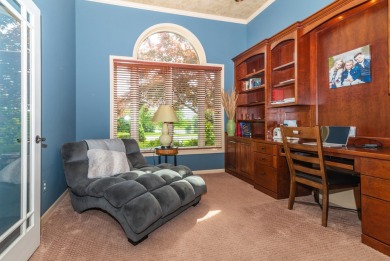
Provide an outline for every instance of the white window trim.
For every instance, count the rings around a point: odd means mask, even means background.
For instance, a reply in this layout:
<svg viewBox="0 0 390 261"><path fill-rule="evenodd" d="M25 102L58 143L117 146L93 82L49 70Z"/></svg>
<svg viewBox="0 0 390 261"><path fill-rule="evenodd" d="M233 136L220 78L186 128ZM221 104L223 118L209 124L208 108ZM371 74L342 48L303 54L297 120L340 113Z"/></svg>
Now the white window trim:
<svg viewBox="0 0 390 261"><path fill-rule="evenodd" d="M110 63L110 138L114 138L114 99L114 62L112 62L116 59L127 60L138 60L133 57L119 56L109 55ZM225 117L221 117L221 137L222 145L220 149L214 149L216 148L210 149L184 149L180 150L180 155L188 155L203 154L207 154L224 153L225 147L225 138L223 133L225 124ZM220 66L222 70L221 71L221 86L224 86L224 64L206 64L204 65L216 66ZM143 150L142 152L144 156L152 156L154 149L152 148L149 150ZM221 112L224 112L223 107L221 103Z"/></svg>
<svg viewBox="0 0 390 261"><path fill-rule="evenodd" d="M221 75L221 86L224 87L224 64L208 64L203 46L199 40L192 32L185 28L176 24L168 23L161 23L152 26L145 30L138 38L134 46L133 51L133 57L117 56L110 55L110 137L113 138L114 134L113 117L114 119L114 107L113 96L114 98L113 89L114 89L113 74L114 69L113 62L114 59L120 59L137 60L138 55L138 51L141 45L149 36L159 32L172 32L180 35L187 39L194 47L199 59L200 65L220 66L222 68ZM184 149L180 150L180 155L206 154L223 153L225 148L225 138L223 133L225 124L225 117L221 117L221 129L222 145L220 149ZM153 149L149 150L151 151L145 150L141 152L146 156L153 156ZM223 108L221 103L221 111L224 112Z"/></svg>
<svg viewBox="0 0 390 261"><path fill-rule="evenodd" d="M205 52L202 45L196 36L192 32L185 28L181 26L175 24L167 23L161 23L150 27L143 32L138 38L134 46L133 53L133 57L138 58L138 51L141 45L145 39L154 34L160 32L172 32L182 36L188 40L192 44L196 51L201 65L207 64Z"/></svg>

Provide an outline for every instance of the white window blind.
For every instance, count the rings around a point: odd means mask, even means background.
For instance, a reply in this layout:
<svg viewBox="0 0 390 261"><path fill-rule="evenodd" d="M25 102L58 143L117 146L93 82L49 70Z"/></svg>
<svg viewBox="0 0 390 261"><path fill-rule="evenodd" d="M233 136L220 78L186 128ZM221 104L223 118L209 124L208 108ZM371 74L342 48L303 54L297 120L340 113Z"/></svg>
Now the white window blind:
<svg viewBox="0 0 390 261"><path fill-rule="evenodd" d="M121 59L113 59L113 99L114 104L113 121L113 132L115 137L124 138L133 138L139 141L141 149L149 148L159 145L158 139L161 133L161 125L150 121L160 104L169 104L173 106L180 121L170 125L170 133L173 137L173 144L182 148L222 148L222 122L221 91L221 75L222 67L186 64L180 64Z"/></svg>

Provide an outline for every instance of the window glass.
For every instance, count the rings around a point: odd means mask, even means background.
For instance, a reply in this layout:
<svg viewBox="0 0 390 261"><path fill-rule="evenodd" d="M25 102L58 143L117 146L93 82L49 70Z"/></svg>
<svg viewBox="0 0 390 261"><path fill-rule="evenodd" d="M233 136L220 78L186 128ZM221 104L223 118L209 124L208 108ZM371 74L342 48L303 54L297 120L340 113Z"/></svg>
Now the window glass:
<svg viewBox="0 0 390 261"><path fill-rule="evenodd" d="M173 138L173 145L185 148L220 148L222 144L221 126L222 116L220 88L221 90L221 67L215 66L188 65L184 66L177 64L146 62L131 60L114 59L114 88L113 92L114 108L114 136L120 138L133 138L138 140L142 149L149 149L160 145L158 141L163 124L152 122L153 115L160 104L171 104L175 110L179 121L170 125L170 134Z"/></svg>
<svg viewBox="0 0 390 261"><path fill-rule="evenodd" d="M187 39L180 35L172 32L159 32L153 34L146 38L140 46L138 52L138 59L141 60L157 61L164 62L178 63L199 64L199 61L197 53L193 46Z"/></svg>

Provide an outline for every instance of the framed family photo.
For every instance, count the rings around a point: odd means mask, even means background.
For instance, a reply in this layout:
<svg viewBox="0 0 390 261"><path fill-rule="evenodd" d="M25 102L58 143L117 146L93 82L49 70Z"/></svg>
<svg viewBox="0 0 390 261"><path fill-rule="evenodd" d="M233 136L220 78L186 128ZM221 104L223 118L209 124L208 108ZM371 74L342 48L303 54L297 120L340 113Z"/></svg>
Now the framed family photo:
<svg viewBox="0 0 390 261"><path fill-rule="evenodd" d="M333 89L360 84L369 83L372 81L371 74L371 64L370 45L366 45L334 56L328 58L329 66L329 88Z"/></svg>

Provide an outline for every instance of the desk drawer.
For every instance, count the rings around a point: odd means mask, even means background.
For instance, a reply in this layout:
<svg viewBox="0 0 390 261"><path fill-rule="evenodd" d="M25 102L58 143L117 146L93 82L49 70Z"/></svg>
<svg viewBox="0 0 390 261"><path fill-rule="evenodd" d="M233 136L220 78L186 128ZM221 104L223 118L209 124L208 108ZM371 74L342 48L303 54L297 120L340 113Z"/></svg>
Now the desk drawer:
<svg viewBox="0 0 390 261"><path fill-rule="evenodd" d="M258 164L266 165L267 166L276 167L276 159L273 158L277 158L275 156L267 154L255 152L254 155L255 165L255 169L256 169Z"/></svg>
<svg viewBox="0 0 390 261"><path fill-rule="evenodd" d="M390 180L387 180L379 178L367 176L365 175L361 175L361 192L362 194L385 200L390 202Z"/></svg>
<svg viewBox="0 0 390 261"><path fill-rule="evenodd" d="M262 153L276 155L276 146L275 146L271 144L255 142L254 151Z"/></svg>
<svg viewBox="0 0 390 261"><path fill-rule="evenodd" d="M254 179L255 183L269 190L276 192L276 171L274 168L259 164L255 167L254 174Z"/></svg>
<svg viewBox="0 0 390 261"><path fill-rule="evenodd" d="M360 167L361 171L361 174L372 176L385 179L390 179L390 161L374 159L366 158L361 158L361 163Z"/></svg>
<svg viewBox="0 0 390 261"><path fill-rule="evenodd" d="M385 201L379 200L368 196L362 195L362 233L378 240L386 244L390 245L390 203Z"/></svg>

